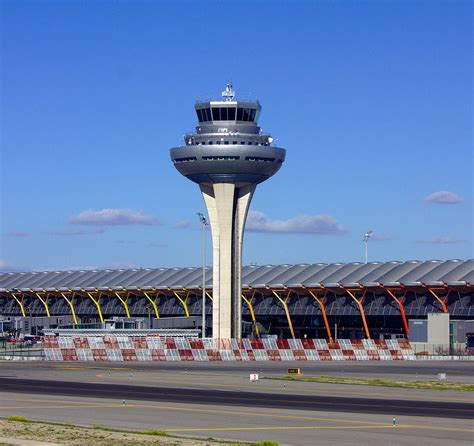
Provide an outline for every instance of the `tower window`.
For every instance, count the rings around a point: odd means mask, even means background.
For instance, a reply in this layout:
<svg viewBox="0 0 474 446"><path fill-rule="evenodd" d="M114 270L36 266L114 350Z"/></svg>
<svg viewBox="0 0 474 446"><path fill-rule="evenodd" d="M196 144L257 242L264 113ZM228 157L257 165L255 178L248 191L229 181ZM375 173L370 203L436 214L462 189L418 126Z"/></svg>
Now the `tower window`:
<svg viewBox="0 0 474 446"><path fill-rule="evenodd" d="M243 110L242 108L238 108L237 111L237 119L238 121L242 121L243 119L242 120L243 114Z"/></svg>
<svg viewBox="0 0 474 446"><path fill-rule="evenodd" d="M221 120L227 120L228 118L228 112L227 114L228 109L225 107L220 109Z"/></svg>
<svg viewBox="0 0 474 446"><path fill-rule="evenodd" d="M202 110L200 109L196 109L197 117L198 115L198 120L199 122L203 122Z"/></svg>
<svg viewBox="0 0 474 446"><path fill-rule="evenodd" d="M235 120L236 113L236 109L234 107L230 107L229 109L228 107L228 120Z"/></svg>
<svg viewBox="0 0 474 446"><path fill-rule="evenodd" d="M220 117L220 108L214 108L213 106L212 111L212 118L214 121L222 119Z"/></svg>
<svg viewBox="0 0 474 446"><path fill-rule="evenodd" d="M211 115L211 111L210 108L206 108L205 110L204 108L205 115L206 113L206 117L205 121L211 121L212 119Z"/></svg>

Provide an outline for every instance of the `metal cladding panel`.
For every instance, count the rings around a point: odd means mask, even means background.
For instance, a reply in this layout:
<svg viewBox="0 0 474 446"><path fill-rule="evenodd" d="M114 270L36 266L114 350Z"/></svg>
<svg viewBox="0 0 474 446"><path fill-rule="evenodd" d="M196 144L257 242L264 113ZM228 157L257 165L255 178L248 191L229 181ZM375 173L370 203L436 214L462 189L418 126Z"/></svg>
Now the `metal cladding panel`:
<svg viewBox="0 0 474 446"><path fill-rule="evenodd" d="M19 288L22 284L24 282L28 280L32 280L30 279L35 276L36 273L29 272L31 273L16 273L14 274L8 279L3 283L1 285L2 287L9 288Z"/></svg>
<svg viewBox="0 0 474 446"><path fill-rule="evenodd" d="M165 289L169 287L169 283L172 281L175 276L182 274L183 270L182 268L171 268L162 272L159 270L158 274L149 276L142 284L144 286L152 286L158 288Z"/></svg>
<svg viewBox="0 0 474 446"><path fill-rule="evenodd" d="M173 288L186 288L185 283L187 283L189 278L194 274L195 274L198 269L193 267L194 268L187 268L182 270L181 273L176 275L169 279L168 280L168 287Z"/></svg>
<svg viewBox="0 0 474 446"><path fill-rule="evenodd" d="M377 268L374 269L370 272L358 280L359 283L364 286L371 286L378 285L380 277L386 274L397 267L403 263L395 260L390 262L384 263L379 264Z"/></svg>
<svg viewBox="0 0 474 446"><path fill-rule="evenodd" d="M248 287L252 287L254 282L275 267L274 265L265 265L263 266L256 266L254 270L250 271L249 272L246 276L242 278L242 283L243 285L245 280L245 286Z"/></svg>
<svg viewBox="0 0 474 446"><path fill-rule="evenodd" d="M316 264L310 265L294 276L288 279L287 285L291 287L298 287L302 285L307 279L323 269L329 265L323 264L319 263L321 264Z"/></svg>
<svg viewBox="0 0 474 446"><path fill-rule="evenodd" d="M17 282L28 273L3 273L0 277L0 286L4 288L8 288L12 286L16 285Z"/></svg>
<svg viewBox="0 0 474 446"><path fill-rule="evenodd" d="M291 280L302 272L308 269L312 265L306 264L301 264L299 265L293 265L288 269L287 269L277 276L272 279L272 283L278 283L282 285L287 286Z"/></svg>
<svg viewBox="0 0 474 446"><path fill-rule="evenodd" d="M61 283L61 281L64 281L71 273L72 275L72 271L61 271L59 272L50 272L45 280L41 283L41 287L45 289L51 288L55 288L56 283Z"/></svg>
<svg viewBox="0 0 474 446"><path fill-rule="evenodd" d="M77 283L79 283L81 279L82 278L89 273L91 272L89 271L79 270L81 271L75 271L63 282L59 285L58 284L57 288L74 288L78 287Z"/></svg>
<svg viewBox="0 0 474 446"><path fill-rule="evenodd" d="M127 288L133 286L139 287L143 284L151 277L156 277L158 273L159 275L164 273L169 270L164 268L157 269L153 269L148 268L137 271L133 276L126 276L128 277L123 276L118 278L116 284L114 280L115 286L120 287Z"/></svg>
<svg viewBox="0 0 474 446"><path fill-rule="evenodd" d="M304 281L303 285L307 287L314 286L319 286L324 282L326 278L330 276L345 266L345 264L330 264L327 265L319 271L309 277Z"/></svg>
<svg viewBox="0 0 474 446"><path fill-rule="evenodd" d="M135 286L142 277L149 273L152 270L150 269L135 268L131 270L127 270L122 274L118 276L114 276L113 278L109 277L107 278L107 282L108 283L104 284L110 288L125 288Z"/></svg>
<svg viewBox="0 0 474 446"><path fill-rule="evenodd" d="M364 267L366 264L358 263L350 263L352 264L347 264L329 276L324 279L324 283L326 286L330 286L329 284L336 286L340 284L345 281L345 278Z"/></svg>
<svg viewBox="0 0 474 446"><path fill-rule="evenodd" d="M123 281L128 277L135 274L138 270L137 269L131 270L126 270L123 269L119 270L115 270L109 271L107 275L97 278L97 287L112 288L118 288L117 283ZM133 286L134 283L130 283L130 286Z"/></svg>
<svg viewBox="0 0 474 446"><path fill-rule="evenodd" d="M95 288L97 287L98 281L101 277L111 272L111 270L92 270L87 272L75 281L73 286L76 287L91 288L89 287Z"/></svg>
<svg viewBox="0 0 474 446"><path fill-rule="evenodd" d="M34 289L38 290L39 285L47 280L48 276L51 272L35 272L19 284L18 287L23 289L25 288L30 289Z"/></svg>
<svg viewBox="0 0 474 446"><path fill-rule="evenodd" d="M441 278L465 262L458 260L449 260L447 261L443 261L430 271L423 275L420 279L424 284L429 285L438 285L444 283L439 279Z"/></svg>
<svg viewBox="0 0 474 446"><path fill-rule="evenodd" d="M410 262L405 262L398 265L387 273L379 277L377 281L382 284L399 285L400 281L399 279L418 266L422 262L418 261L408 261Z"/></svg>
<svg viewBox="0 0 474 446"><path fill-rule="evenodd" d="M176 268L169 268L171 269L159 270L154 270L154 272L146 277L146 279L141 282L139 286L140 287L150 286L154 287L167 288L167 280L182 269Z"/></svg>
<svg viewBox="0 0 474 446"><path fill-rule="evenodd" d="M399 278L399 282L406 285L420 285L425 282L422 279L422 278L442 263L441 261L436 261L432 260L434 261L429 261L421 263L413 269L406 274Z"/></svg>
<svg viewBox="0 0 474 446"><path fill-rule="evenodd" d="M447 284L454 283L462 281L466 281L465 277L469 277L469 274L471 274L471 279L470 283L472 283L472 274L474 270L474 260L470 259L465 261L454 269L440 278L440 280Z"/></svg>
<svg viewBox="0 0 474 446"><path fill-rule="evenodd" d="M281 265L279 266L274 266L253 282L251 284L251 288L263 288L272 283L278 283L281 285L280 281L272 280L276 277L282 274L290 269L293 265Z"/></svg>
<svg viewBox="0 0 474 446"><path fill-rule="evenodd" d="M200 268L195 268L191 274L189 275L184 279L182 284L185 288L190 289L197 289L201 287L202 287L202 267ZM211 278L212 281L212 275L211 273L211 277L209 277L210 273L209 272L209 268L206 268L206 289L207 287L207 281Z"/></svg>
<svg viewBox="0 0 474 446"><path fill-rule="evenodd" d="M344 286L355 286L359 285L362 279L367 276L376 269L380 267L384 263L376 262L372 262L367 264L363 264L361 268L355 270L343 279L342 284Z"/></svg>

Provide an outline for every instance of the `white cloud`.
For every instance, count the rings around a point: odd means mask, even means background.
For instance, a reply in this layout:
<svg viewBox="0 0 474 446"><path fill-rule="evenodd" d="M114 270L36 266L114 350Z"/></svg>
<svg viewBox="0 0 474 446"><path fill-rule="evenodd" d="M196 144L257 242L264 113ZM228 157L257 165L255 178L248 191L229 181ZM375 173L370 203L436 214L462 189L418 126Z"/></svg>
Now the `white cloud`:
<svg viewBox="0 0 474 446"><path fill-rule="evenodd" d="M175 229L188 229L190 227L191 223L189 221L185 220L183 221L177 222L174 226Z"/></svg>
<svg viewBox="0 0 474 446"><path fill-rule="evenodd" d="M416 241L419 243L428 244L454 244L463 243L466 241L465 240L454 238L456 237L450 236L435 236L430 239L426 240L420 240Z"/></svg>
<svg viewBox="0 0 474 446"><path fill-rule="evenodd" d="M305 215L299 216L285 220L269 220L265 214L259 211L249 211L246 227L246 231L257 232L282 233L296 233L319 234L326 234L339 235L347 232L347 228L341 224L333 217L329 215L319 215L313 216Z"/></svg>
<svg viewBox="0 0 474 446"><path fill-rule="evenodd" d="M105 230L101 228L99 229L94 229L90 230L82 229L69 229L62 231L54 231L48 233L52 235L67 236L74 236L89 235L98 234L102 234L106 231Z"/></svg>
<svg viewBox="0 0 474 446"><path fill-rule="evenodd" d="M108 208L97 211L89 210L84 211L79 214L71 216L68 220L71 224L86 225L115 226L124 225L161 225L162 223L160 219L154 216L130 209L118 209Z"/></svg>
<svg viewBox="0 0 474 446"><path fill-rule="evenodd" d="M5 234L8 236L11 237L28 237L30 234L28 232L22 231L11 231Z"/></svg>
<svg viewBox="0 0 474 446"><path fill-rule="evenodd" d="M27 271L31 270L29 268L16 266L12 264L8 261L3 259L0 259L0 272L20 272Z"/></svg>
<svg viewBox="0 0 474 446"><path fill-rule="evenodd" d="M440 204L456 204L460 203L464 201L464 199L458 195L452 192L446 191L439 191L431 194L425 197L424 199L426 202Z"/></svg>

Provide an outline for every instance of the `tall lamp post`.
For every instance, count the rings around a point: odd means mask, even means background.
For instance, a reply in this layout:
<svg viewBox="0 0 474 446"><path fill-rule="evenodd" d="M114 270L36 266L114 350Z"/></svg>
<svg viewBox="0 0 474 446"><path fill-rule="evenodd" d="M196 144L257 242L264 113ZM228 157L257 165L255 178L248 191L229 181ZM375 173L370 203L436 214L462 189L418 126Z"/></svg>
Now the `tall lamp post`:
<svg viewBox="0 0 474 446"><path fill-rule="evenodd" d="M205 216L201 213L197 213L200 222L202 227L202 338L205 338L206 334L206 271L205 267L206 263L206 227L208 223Z"/></svg>
<svg viewBox="0 0 474 446"><path fill-rule="evenodd" d="M373 232L374 231L370 230L365 233L363 240L365 243L365 264L369 263L368 262L368 242L371 237L372 237Z"/></svg>

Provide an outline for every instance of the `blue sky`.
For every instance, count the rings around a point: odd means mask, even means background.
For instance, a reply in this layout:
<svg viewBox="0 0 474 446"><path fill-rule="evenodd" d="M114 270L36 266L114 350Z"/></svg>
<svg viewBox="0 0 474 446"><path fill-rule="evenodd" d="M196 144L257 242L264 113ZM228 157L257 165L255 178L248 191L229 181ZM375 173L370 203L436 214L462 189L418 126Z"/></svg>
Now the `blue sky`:
<svg viewBox="0 0 474 446"><path fill-rule="evenodd" d="M212 1L1 1L2 56L0 270L39 270L93 267L147 267L198 266L201 260L200 235L196 213L205 209L197 186L179 175L169 160L169 148L181 144L180 137L195 126L194 102L197 98L218 97L226 83L232 80L238 97L257 96L263 107L260 124L277 139L277 144L287 149L287 160L278 174L257 188L245 238L244 263L270 264L363 261L364 251L362 236L367 229L375 230L369 249L370 260L471 258L473 254L472 61L472 3L468 1L254 1L250 2Z"/></svg>

